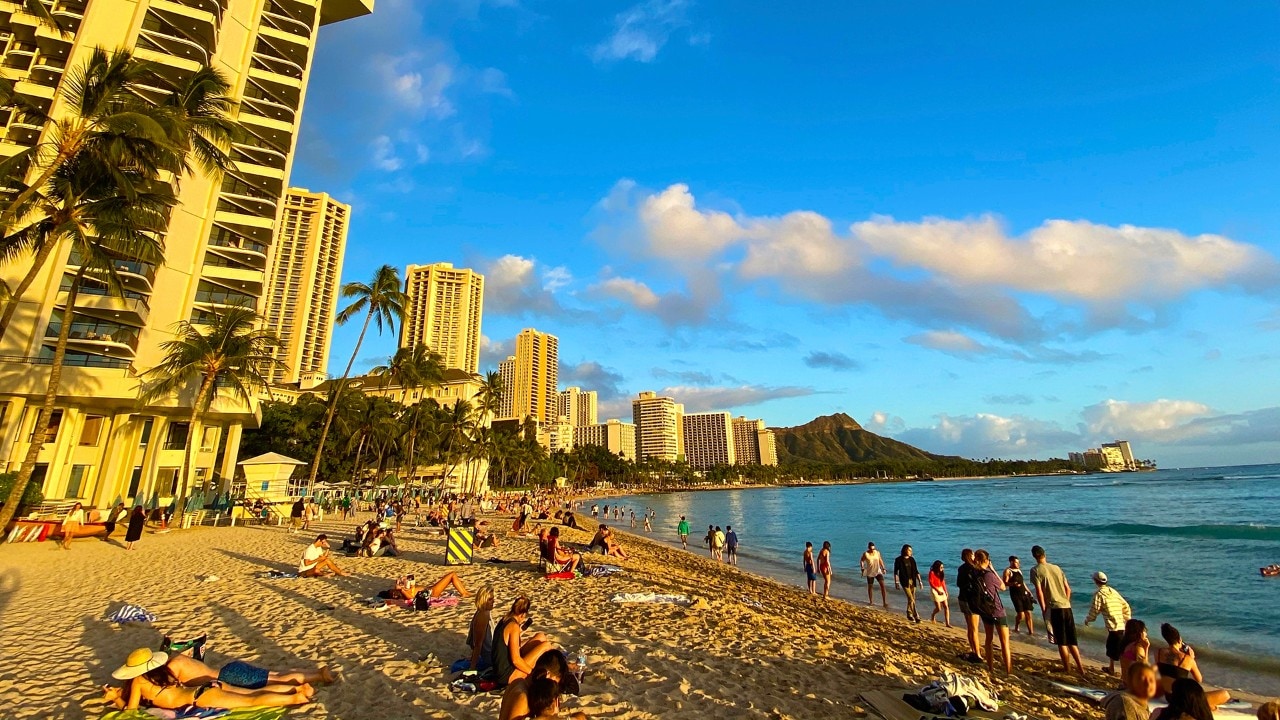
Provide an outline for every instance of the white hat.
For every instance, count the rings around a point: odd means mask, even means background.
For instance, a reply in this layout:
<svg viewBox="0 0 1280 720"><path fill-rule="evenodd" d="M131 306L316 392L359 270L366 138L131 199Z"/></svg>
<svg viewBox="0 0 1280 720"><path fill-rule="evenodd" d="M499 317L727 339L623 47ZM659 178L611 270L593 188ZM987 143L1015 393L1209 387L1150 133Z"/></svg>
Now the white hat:
<svg viewBox="0 0 1280 720"><path fill-rule="evenodd" d="M112 677L122 680L136 678L152 670L166 665L169 658L165 652L154 652L148 648L138 648L129 654L124 665L113 671Z"/></svg>
<svg viewBox="0 0 1280 720"><path fill-rule="evenodd" d="M1093 574L1093 578L1096 583L1103 585L1107 584L1108 578L1106 574L1102 571L1098 571Z"/></svg>

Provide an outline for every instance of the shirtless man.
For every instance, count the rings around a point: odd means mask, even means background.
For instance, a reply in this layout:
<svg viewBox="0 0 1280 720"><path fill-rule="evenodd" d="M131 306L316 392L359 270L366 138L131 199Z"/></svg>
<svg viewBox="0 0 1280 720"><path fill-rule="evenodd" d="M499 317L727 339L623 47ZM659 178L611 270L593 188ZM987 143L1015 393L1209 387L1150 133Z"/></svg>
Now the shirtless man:
<svg viewBox="0 0 1280 720"><path fill-rule="evenodd" d="M184 654L171 654L168 659L167 666L179 683L185 686L205 686L217 681L233 687L227 689L263 690L286 693L294 692L298 686L306 684L330 684L334 682L334 676L328 667L323 666L314 670L297 669L279 672L271 671L240 661L230 661L218 671L201 661Z"/></svg>

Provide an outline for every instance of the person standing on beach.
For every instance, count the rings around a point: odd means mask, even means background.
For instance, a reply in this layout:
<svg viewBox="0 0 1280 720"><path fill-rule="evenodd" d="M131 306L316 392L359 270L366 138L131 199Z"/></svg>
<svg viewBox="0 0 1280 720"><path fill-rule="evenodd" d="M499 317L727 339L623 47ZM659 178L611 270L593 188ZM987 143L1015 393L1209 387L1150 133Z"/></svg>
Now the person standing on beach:
<svg viewBox="0 0 1280 720"><path fill-rule="evenodd" d="M64 517L61 524L61 529L62 537L60 545L64 550L69 550L71 540L79 531L85 520L85 515L80 502L75 502Z"/></svg>
<svg viewBox="0 0 1280 720"><path fill-rule="evenodd" d="M823 598L828 598L832 580L831 545L829 541L824 541L820 552L817 559L817 568L824 581Z"/></svg>
<svg viewBox="0 0 1280 720"><path fill-rule="evenodd" d="M978 572L980 593L978 606L985 631L985 656L989 671L994 672L994 662L993 643L995 635L1000 634L1002 656L1007 676L1012 673L1012 659L1007 619L1000 593L1006 589L1005 584L992 568L989 553L985 550L980 549L974 553L973 565Z"/></svg>
<svg viewBox="0 0 1280 720"><path fill-rule="evenodd" d="M643 524L645 533L652 532L651 520L650 515L646 513L644 517L644 521Z"/></svg>
<svg viewBox="0 0 1280 720"><path fill-rule="evenodd" d="M873 543L868 543L868 550L862 554L860 561L862 574L867 583L868 604L873 604L873 586L878 580L882 597L883 608L888 608L887 595L884 579L886 572L886 567L882 556Z"/></svg>
<svg viewBox="0 0 1280 720"><path fill-rule="evenodd" d="M1076 635L1075 623L1071 605L1071 588L1061 568L1047 561L1045 549L1037 544L1031 549L1037 565L1031 569L1030 580L1035 589L1039 603L1046 614L1046 621L1050 627L1051 641L1058 646L1064 672L1070 672L1070 661L1074 660L1078 675L1085 675Z"/></svg>
<svg viewBox="0 0 1280 720"><path fill-rule="evenodd" d="M909 545L903 545L900 556L895 559L894 570L894 581L896 586L901 587L906 598L907 604L906 614L907 618L917 623L921 622L916 605L916 592L922 583L917 563L913 556L913 548Z"/></svg>
<svg viewBox="0 0 1280 720"><path fill-rule="evenodd" d="M302 521L305 510L303 499L299 498L291 507L290 522L290 534L296 533L302 527Z"/></svg>
<svg viewBox="0 0 1280 720"><path fill-rule="evenodd" d="M931 616L931 622L936 623L936 617L939 612L943 612L945 627L951 627L948 600L949 595L946 583L944 565L941 560L937 560L932 564L929 574L929 579L931 594L935 606Z"/></svg>
<svg viewBox="0 0 1280 720"><path fill-rule="evenodd" d="M816 594L816 585L817 575L812 542L806 542L803 557L803 568L806 574L807 584L810 595Z"/></svg>
<svg viewBox="0 0 1280 720"><path fill-rule="evenodd" d="M630 512L630 523L633 530L636 528L636 518L635 513L633 508Z"/></svg>
<svg viewBox="0 0 1280 720"><path fill-rule="evenodd" d="M591 513L594 519L599 517L599 507L597 504L593 504L591 508Z"/></svg>
<svg viewBox="0 0 1280 720"><path fill-rule="evenodd" d="M979 652L978 639L978 630L977 599L979 587L978 582L978 571L972 563L973 559L973 550L966 547L962 552L962 563L957 572L958 604L960 610L965 619L969 643L971 651L964 659L970 662L981 662L982 658Z"/></svg>
<svg viewBox="0 0 1280 720"><path fill-rule="evenodd" d="M104 536L104 540L108 540L119 522L128 512L123 501L119 501L111 510L104 525L107 533Z"/></svg>
<svg viewBox="0 0 1280 720"><path fill-rule="evenodd" d="M1104 619L1108 633L1105 644L1105 652L1110 662L1107 671L1110 675L1115 673L1115 662L1120 661L1124 648L1125 625L1131 617L1131 609L1128 603L1115 589L1108 585L1108 577L1103 571L1094 572L1093 578L1097 589L1084 625L1089 626L1100 614Z"/></svg>
<svg viewBox="0 0 1280 720"><path fill-rule="evenodd" d="M687 540L690 530L690 526L685 516L682 515L678 527L678 533L682 545L682 549L687 550Z"/></svg>
<svg viewBox="0 0 1280 720"><path fill-rule="evenodd" d="M712 536L712 557L718 561L724 562L723 549L726 541L726 537L724 531L719 526L715 526Z"/></svg>
<svg viewBox="0 0 1280 720"><path fill-rule="evenodd" d="M726 545L726 561L730 564L737 566L737 556L738 538L731 526L726 526L726 533L725 537Z"/></svg>
<svg viewBox="0 0 1280 720"><path fill-rule="evenodd" d="M125 539L126 543L125 548L129 550L135 549L136 542L141 538L145 527L146 517L146 511L142 505L136 505L130 514Z"/></svg>
<svg viewBox="0 0 1280 720"><path fill-rule="evenodd" d="M1026 585L1020 565L1020 559L1016 556L1009 556L1009 565L1004 571L1002 579L1009 590L1010 597L1015 611L1015 626L1012 632L1017 633L1022 622L1026 622L1028 634L1034 636L1033 618L1032 611L1035 604L1035 599Z"/></svg>

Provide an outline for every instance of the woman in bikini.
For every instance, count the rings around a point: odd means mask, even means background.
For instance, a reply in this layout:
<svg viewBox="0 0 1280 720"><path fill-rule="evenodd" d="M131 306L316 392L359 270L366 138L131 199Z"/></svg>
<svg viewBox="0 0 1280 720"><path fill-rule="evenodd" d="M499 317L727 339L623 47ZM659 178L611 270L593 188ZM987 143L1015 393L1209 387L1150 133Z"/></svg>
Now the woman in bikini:
<svg viewBox="0 0 1280 720"><path fill-rule="evenodd" d="M131 654L128 663L113 673L113 677L126 681L123 687L103 686L104 699L118 708L128 710L138 709L144 701L153 707L174 710L191 705L202 708L231 709L254 707L281 707L308 704L316 691L308 684L297 685L287 691L230 689L217 682L199 687L185 687L168 666L169 657L165 654L142 649Z"/></svg>
<svg viewBox="0 0 1280 720"><path fill-rule="evenodd" d="M1175 680L1190 678L1198 683L1203 683L1203 676L1198 666L1193 649L1184 642L1178 630L1170 624L1165 623L1161 625L1161 634L1168 646L1159 650L1156 657L1158 670L1160 675L1160 687L1166 695L1172 693ZM1209 704L1214 709L1230 700L1230 695L1225 689L1204 692Z"/></svg>
<svg viewBox="0 0 1280 720"><path fill-rule="evenodd" d="M1129 667L1136 663L1149 666L1149 655L1150 643L1145 623L1141 620L1132 618L1126 622L1123 639L1122 640L1121 667L1121 677L1128 677Z"/></svg>
<svg viewBox="0 0 1280 720"><path fill-rule="evenodd" d="M822 577L824 582L823 597L828 598L832 580L832 568L830 559L831 549L831 545L829 541L824 541L822 548L817 559L818 572Z"/></svg>

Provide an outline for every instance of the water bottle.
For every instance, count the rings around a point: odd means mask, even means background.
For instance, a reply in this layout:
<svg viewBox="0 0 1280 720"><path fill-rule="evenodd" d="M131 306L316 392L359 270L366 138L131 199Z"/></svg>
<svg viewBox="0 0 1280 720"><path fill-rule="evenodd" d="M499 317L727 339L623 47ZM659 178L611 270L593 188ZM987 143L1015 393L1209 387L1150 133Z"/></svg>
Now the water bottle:
<svg viewBox="0 0 1280 720"><path fill-rule="evenodd" d="M580 684L584 676L587 661L585 656L580 650L576 657L576 663L577 661L575 675Z"/></svg>

